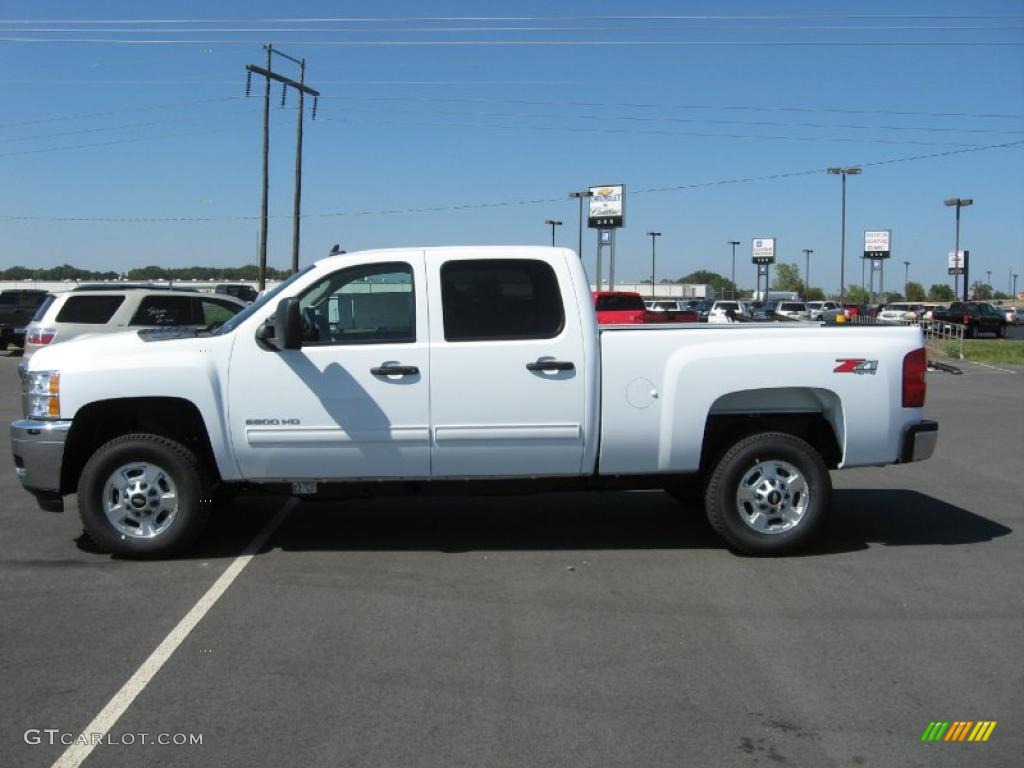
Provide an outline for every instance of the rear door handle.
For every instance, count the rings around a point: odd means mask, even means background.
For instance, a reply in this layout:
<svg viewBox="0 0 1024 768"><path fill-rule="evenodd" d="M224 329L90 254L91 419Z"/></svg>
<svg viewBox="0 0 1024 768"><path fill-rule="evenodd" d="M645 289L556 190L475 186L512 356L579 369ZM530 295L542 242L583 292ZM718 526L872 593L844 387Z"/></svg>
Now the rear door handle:
<svg viewBox="0 0 1024 768"><path fill-rule="evenodd" d="M378 367L371 368L370 373L375 376L403 376L418 375L420 371L418 367L414 366L407 366L390 364L386 364Z"/></svg>
<svg viewBox="0 0 1024 768"><path fill-rule="evenodd" d="M570 371L575 369L574 363L570 361L544 360L538 360L538 361L525 364L528 371Z"/></svg>

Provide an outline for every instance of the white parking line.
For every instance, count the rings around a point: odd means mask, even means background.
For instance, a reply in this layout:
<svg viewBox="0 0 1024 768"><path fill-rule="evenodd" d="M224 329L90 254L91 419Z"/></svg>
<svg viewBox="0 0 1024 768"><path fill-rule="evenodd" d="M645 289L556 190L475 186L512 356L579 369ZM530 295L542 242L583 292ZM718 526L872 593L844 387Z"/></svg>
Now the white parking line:
<svg viewBox="0 0 1024 768"><path fill-rule="evenodd" d="M1011 374L1015 375L1017 372L1012 370L1000 368L996 366L984 363L972 361L960 361L962 362L966 362L972 365L979 366L989 369L996 372L1007 374Z"/></svg>
<svg viewBox="0 0 1024 768"><path fill-rule="evenodd" d="M296 505L297 499L291 498L278 512L171 631L131 677L83 731L86 737L77 739L61 756L51 768L77 768L88 756L101 738L94 738L91 734L103 734L103 739L119 719L199 622L229 587L253 557L264 545Z"/></svg>

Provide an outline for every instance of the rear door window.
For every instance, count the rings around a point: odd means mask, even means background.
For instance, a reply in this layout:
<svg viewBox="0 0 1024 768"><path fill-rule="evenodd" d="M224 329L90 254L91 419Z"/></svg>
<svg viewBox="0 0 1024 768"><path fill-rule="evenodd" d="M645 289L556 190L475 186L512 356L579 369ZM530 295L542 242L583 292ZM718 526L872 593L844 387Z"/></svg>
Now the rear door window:
<svg viewBox="0 0 1024 768"><path fill-rule="evenodd" d="M447 341L515 340L554 338L562 332L565 319L557 278L551 266L541 261L519 259L451 260L440 267L444 333ZM646 310L642 299L635 296L632 308Z"/></svg>
<svg viewBox="0 0 1024 768"><path fill-rule="evenodd" d="M230 302L213 298L202 298L201 302L203 317L202 321L205 326L224 323L240 311L241 307Z"/></svg>
<svg viewBox="0 0 1024 768"><path fill-rule="evenodd" d="M56 318L56 322L87 324L104 324L110 321L114 314L124 301L125 297L116 295L98 296L82 296L70 296L61 308Z"/></svg>
<svg viewBox="0 0 1024 768"><path fill-rule="evenodd" d="M135 326L162 326L203 325L203 317L198 298L191 296L166 296L158 295L144 297L129 324Z"/></svg>

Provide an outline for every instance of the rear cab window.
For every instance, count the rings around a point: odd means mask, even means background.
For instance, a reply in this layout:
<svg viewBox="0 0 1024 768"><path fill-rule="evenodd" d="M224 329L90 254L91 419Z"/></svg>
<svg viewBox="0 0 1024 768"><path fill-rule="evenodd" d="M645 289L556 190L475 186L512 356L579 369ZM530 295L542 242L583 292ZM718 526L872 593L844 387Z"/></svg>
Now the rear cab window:
<svg viewBox="0 0 1024 768"><path fill-rule="evenodd" d="M60 309L54 321L61 323L88 324L102 325L109 322L115 313L124 301L125 297L116 295L75 295L68 298Z"/></svg>
<svg viewBox="0 0 1024 768"><path fill-rule="evenodd" d="M448 261L440 269L444 336L448 342L471 341L537 339L556 338L565 326L565 315L557 278L552 267L545 262L525 259L481 259ZM637 296L629 308L645 309L643 301Z"/></svg>

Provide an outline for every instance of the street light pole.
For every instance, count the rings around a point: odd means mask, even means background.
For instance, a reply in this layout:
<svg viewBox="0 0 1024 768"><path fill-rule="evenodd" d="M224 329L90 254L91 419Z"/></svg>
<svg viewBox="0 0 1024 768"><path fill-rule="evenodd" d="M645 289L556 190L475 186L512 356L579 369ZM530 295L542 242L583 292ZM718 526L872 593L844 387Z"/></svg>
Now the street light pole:
<svg viewBox="0 0 1024 768"><path fill-rule="evenodd" d="M909 269L910 261L904 260L903 262L905 266L905 273L904 294L904 298L909 301L908 291L909 273Z"/></svg>
<svg viewBox="0 0 1024 768"><path fill-rule="evenodd" d="M651 294L652 300L655 295L655 268L656 264L655 259L655 255L656 251L655 246L655 239L663 234L661 232L649 231L646 234L651 237L652 253L651 288L652 286Z"/></svg>
<svg viewBox="0 0 1024 768"><path fill-rule="evenodd" d="M579 203L578 230L578 256L582 261L582 224L584 199L592 196L589 190L582 190L584 191L572 192L569 193L569 198L574 198L578 199Z"/></svg>
<svg viewBox="0 0 1024 768"><path fill-rule="evenodd" d="M1015 272L1012 276L1012 297L1015 301L1017 297L1017 291L1016 287L1018 276Z"/></svg>
<svg viewBox="0 0 1024 768"><path fill-rule="evenodd" d="M551 226L551 244L553 248L555 245L555 227L560 226L564 223L558 220L548 219L544 223Z"/></svg>
<svg viewBox="0 0 1024 768"><path fill-rule="evenodd" d="M986 284L990 289L991 287L991 270L987 270L986 273L987 277Z"/></svg>
<svg viewBox="0 0 1024 768"><path fill-rule="evenodd" d="M736 258L736 248L740 243L740 241L731 241L727 241L732 247L732 272L731 276L732 286L732 294L731 299L736 300L736 274L735 270Z"/></svg>
<svg viewBox="0 0 1024 768"><path fill-rule="evenodd" d="M845 241L846 219L846 179L847 175L858 175L862 173L861 167L831 167L827 169L827 173L831 175L842 175L842 190L841 247L840 294L840 305L844 304L845 290Z"/></svg>
<svg viewBox="0 0 1024 768"><path fill-rule="evenodd" d="M815 251L812 249L802 249L805 256L805 270L804 293L803 299L806 302L808 298L808 292L810 287L809 278L809 261L810 255Z"/></svg>
<svg viewBox="0 0 1024 768"><path fill-rule="evenodd" d="M960 242L960 212L962 207L966 207L973 204L973 199L957 198L952 198L944 201L944 206L956 208L956 216L954 264L958 263L960 250L959 246ZM968 261L969 257L965 254L963 262L963 272L964 276L962 301L967 302L968 298L969 265Z"/></svg>

